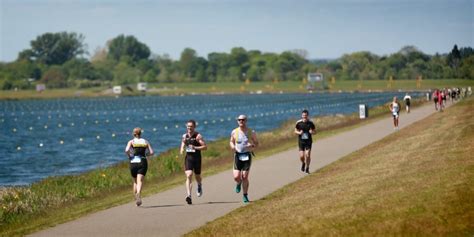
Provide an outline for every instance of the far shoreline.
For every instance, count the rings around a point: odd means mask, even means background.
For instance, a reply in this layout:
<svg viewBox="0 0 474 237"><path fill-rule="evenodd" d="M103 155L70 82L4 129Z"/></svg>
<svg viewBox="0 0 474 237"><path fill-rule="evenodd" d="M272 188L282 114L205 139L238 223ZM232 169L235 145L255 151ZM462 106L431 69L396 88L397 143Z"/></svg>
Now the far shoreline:
<svg viewBox="0 0 474 237"><path fill-rule="evenodd" d="M340 81L333 83L327 83L323 85L316 85L314 90L307 90L308 85L297 81L269 82L253 82L249 83L241 82L212 82L200 83L196 82L184 83L169 83L149 84L148 88L146 92L141 92L131 86L123 86L122 94L114 94L111 87L106 86L89 88L77 88L47 89L41 92L32 89L26 90L9 90L0 92L0 101L28 100L29 99L58 99L91 98L107 98L137 96L179 96L202 95L233 95L240 94L244 95L255 94L285 94L298 93L302 94L311 93L348 93L395 92L426 92L437 88L468 87L474 87L474 80L456 79L447 79L445 80L424 80L421 85L417 84L416 80L398 80L393 82L389 82L385 80L367 81Z"/></svg>

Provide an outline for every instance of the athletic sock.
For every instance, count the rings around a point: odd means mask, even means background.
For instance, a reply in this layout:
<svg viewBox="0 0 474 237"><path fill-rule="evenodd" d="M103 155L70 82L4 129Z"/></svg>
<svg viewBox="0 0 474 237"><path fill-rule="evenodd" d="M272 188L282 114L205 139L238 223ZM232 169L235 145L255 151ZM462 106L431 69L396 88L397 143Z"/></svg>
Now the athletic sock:
<svg viewBox="0 0 474 237"><path fill-rule="evenodd" d="M200 197L202 196L202 184L198 184L197 191L197 196Z"/></svg>
<svg viewBox="0 0 474 237"><path fill-rule="evenodd" d="M244 203L248 203L249 202L248 195L249 194L243 194L243 201Z"/></svg>

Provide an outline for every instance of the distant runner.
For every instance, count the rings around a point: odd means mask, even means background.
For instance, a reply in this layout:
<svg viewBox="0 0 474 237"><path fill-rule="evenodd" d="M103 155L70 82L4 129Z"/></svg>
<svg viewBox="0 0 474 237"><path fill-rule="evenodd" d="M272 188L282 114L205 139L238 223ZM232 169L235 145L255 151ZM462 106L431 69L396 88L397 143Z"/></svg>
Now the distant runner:
<svg viewBox="0 0 474 237"><path fill-rule="evenodd" d="M246 126L247 118L245 115L239 115L237 119L238 123L238 127L233 130L231 134L230 141L230 147L234 152L234 162L233 175L236 182L235 192L239 194L243 185L243 202L248 204L249 200L248 196L249 182L249 178L248 180L250 170L253 151L259 145L255 131L254 131Z"/></svg>
<svg viewBox="0 0 474 237"><path fill-rule="evenodd" d="M194 120L189 120L186 125L187 131L182 137L181 145L180 150L180 154L186 152L185 163L186 185L187 196L186 196L185 200L188 204L192 204L192 199L191 195L192 187L192 177L194 172L197 185L197 196L200 197L203 193L201 180L201 151L207 149L207 146L201 134L195 131L196 123Z"/></svg>
<svg viewBox="0 0 474 237"><path fill-rule="evenodd" d="M405 103L406 111L408 113L410 113L410 111L411 97L407 92L405 96L403 99Z"/></svg>
<svg viewBox="0 0 474 237"><path fill-rule="evenodd" d="M444 89L441 92L441 105L442 109L444 109L446 104L447 99L447 95L446 88L442 88Z"/></svg>
<svg viewBox="0 0 474 237"><path fill-rule="evenodd" d="M301 171L308 174L310 173L309 169L311 161L312 136L312 134L315 134L315 126L313 122L308 119L309 114L308 110L302 110L302 118L296 122L295 129L294 133L298 135L298 145L300 154L300 160L302 164Z"/></svg>
<svg viewBox="0 0 474 237"><path fill-rule="evenodd" d="M130 167L131 175L133 178L133 191L136 202L136 206L140 206L142 203L141 196L141 192L145 175L146 175L148 166L147 157L152 156L154 152L149 142L141 137L142 129L138 127L133 129L133 134L134 138L128 142L126 147L125 152L130 162ZM148 149L148 153L146 152Z"/></svg>
<svg viewBox="0 0 474 237"><path fill-rule="evenodd" d="M400 109L401 107L399 102L398 101L396 95L394 98L393 96L393 100L390 104L389 107L392 114L393 118L394 129L399 129L399 115Z"/></svg>
<svg viewBox="0 0 474 237"><path fill-rule="evenodd" d="M438 109L441 113L442 112L444 107L442 98L442 94L441 90L437 90L437 95Z"/></svg>
<svg viewBox="0 0 474 237"><path fill-rule="evenodd" d="M437 89L433 92L432 96L435 107L435 110L438 111L438 91Z"/></svg>

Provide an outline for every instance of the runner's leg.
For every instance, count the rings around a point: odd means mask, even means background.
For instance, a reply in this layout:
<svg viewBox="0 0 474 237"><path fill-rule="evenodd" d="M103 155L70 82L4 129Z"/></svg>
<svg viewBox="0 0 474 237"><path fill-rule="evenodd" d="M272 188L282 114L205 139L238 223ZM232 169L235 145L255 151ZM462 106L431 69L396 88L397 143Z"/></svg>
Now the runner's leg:
<svg viewBox="0 0 474 237"><path fill-rule="evenodd" d="M304 150L300 150L299 153L301 164L302 162L301 171L304 172L305 170L305 154Z"/></svg>
<svg viewBox="0 0 474 237"><path fill-rule="evenodd" d="M242 181L242 172L239 170L233 170L233 174L235 182L237 183L241 183Z"/></svg>
<svg viewBox="0 0 474 237"><path fill-rule="evenodd" d="M190 196L191 196L192 185L192 181L193 171L191 170L187 170L185 171L186 177L186 188L188 198Z"/></svg>
<svg viewBox="0 0 474 237"><path fill-rule="evenodd" d="M242 171L242 182L243 190L243 194L248 194L249 184L249 178L248 180L249 175L249 171Z"/></svg>
<svg viewBox="0 0 474 237"><path fill-rule="evenodd" d="M133 177L132 176L133 180L133 194L136 195L137 191L137 178Z"/></svg>
<svg viewBox="0 0 474 237"><path fill-rule="evenodd" d="M305 158L306 170L304 170L308 173L309 173L309 169L311 161L311 149L307 149L303 152L305 152Z"/></svg>

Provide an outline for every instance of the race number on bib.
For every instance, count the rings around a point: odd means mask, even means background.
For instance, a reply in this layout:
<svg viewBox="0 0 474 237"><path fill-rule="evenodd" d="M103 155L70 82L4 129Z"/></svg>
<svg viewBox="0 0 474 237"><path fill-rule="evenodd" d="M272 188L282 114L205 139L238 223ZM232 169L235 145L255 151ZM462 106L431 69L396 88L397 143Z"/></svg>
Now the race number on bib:
<svg viewBox="0 0 474 237"><path fill-rule="evenodd" d="M186 147L186 152L190 153L194 153L195 151L196 150L190 147Z"/></svg>
<svg viewBox="0 0 474 237"><path fill-rule="evenodd" d="M240 153L242 154L238 154L238 159L241 161L248 161L249 159L249 154L247 153Z"/></svg>
<svg viewBox="0 0 474 237"><path fill-rule="evenodd" d="M301 139L309 139L309 137L308 133L304 133L301 135Z"/></svg>
<svg viewBox="0 0 474 237"><path fill-rule="evenodd" d="M142 158L138 156L134 156L131 160L130 163L140 163Z"/></svg>

